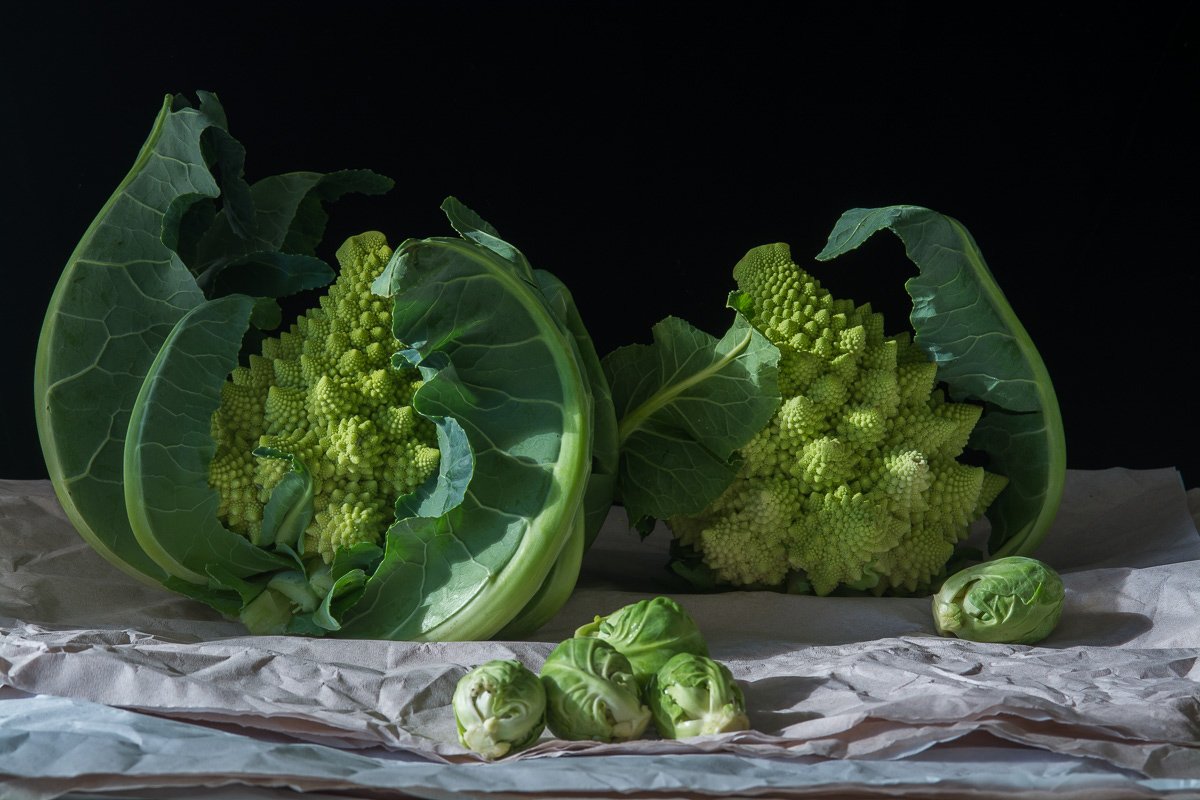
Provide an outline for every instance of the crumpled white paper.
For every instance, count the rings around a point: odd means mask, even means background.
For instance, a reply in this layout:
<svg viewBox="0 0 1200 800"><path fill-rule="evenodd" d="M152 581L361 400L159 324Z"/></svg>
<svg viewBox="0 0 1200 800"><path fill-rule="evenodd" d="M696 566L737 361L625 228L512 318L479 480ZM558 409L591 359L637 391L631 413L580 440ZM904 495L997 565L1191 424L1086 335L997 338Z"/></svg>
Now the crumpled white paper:
<svg viewBox="0 0 1200 800"><path fill-rule="evenodd" d="M764 785L800 787L792 767L826 763L895 765L889 781L918 759L984 740L995 754L1079 760L1073 776L1137 776L1136 791L1181 790L1200 777L1200 574L1200 544L1185 495L1174 470L1070 472L1063 511L1040 555L1062 572L1068 595L1062 623L1050 638L1036 647L984 645L935 636L927 599L815 598L760 592L690 595L663 566L667 537L659 532L643 543L625 529L618 510L590 551L578 590L556 618L530 642L405 643L246 636L240 627L189 601L135 582L100 559L69 527L46 483L0 481L0 681L14 699L0 700L0 730L15 730L16 717L4 718L17 700L47 708L38 752L24 740L13 750L0 735L0 773L28 791L111 787L196 785L197 763L157 768L133 783L91 773L46 773L47 754L57 745L72 746L64 729L56 741L47 702L70 697L89 725L102 709L115 733L150 714L199 736L236 730L251 751L260 746L272 780L256 781L241 773L236 782L324 790L359 785L320 780L307 773L288 778L284 761L271 761L270 748L303 741L341 758L351 750L382 763L456 771L472 766L493 771L457 744L449 701L456 681L467 668L490 658L515 657L536 670L553 645L597 614L658 593L670 593L697 618L713 651L744 685L754 731L682 742L649 740L613 745L555 740L547 734L536 747L505 761L506 769L542 770L558 759L633 758L624 791L654 791L664 757L717 758L777 765L793 782ZM128 753L134 764L149 756L144 749ZM472 791L501 792L486 781ZM707 792L702 781L687 791Z"/></svg>
<svg viewBox="0 0 1200 800"><path fill-rule="evenodd" d="M253 800L296 796L289 791L270 793L272 786L302 789L315 800L329 796L308 793L352 791L357 798L511 798L584 796L597 797L873 797L1066 799L1192 797L1200 790L1200 779L1143 779L1103 764L1021 748L1003 750L962 741L896 761L844 759L770 759L727 754L578 756L480 764L436 764L293 742L256 738L69 699L45 696L0 702L0 752L11 754L11 779L0 784L7 800L46 800L73 790L121 790L121 797ZM205 787L201 795L186 793L194 787ZM44 760L50 751L59 755L58 760Z"/></svg>

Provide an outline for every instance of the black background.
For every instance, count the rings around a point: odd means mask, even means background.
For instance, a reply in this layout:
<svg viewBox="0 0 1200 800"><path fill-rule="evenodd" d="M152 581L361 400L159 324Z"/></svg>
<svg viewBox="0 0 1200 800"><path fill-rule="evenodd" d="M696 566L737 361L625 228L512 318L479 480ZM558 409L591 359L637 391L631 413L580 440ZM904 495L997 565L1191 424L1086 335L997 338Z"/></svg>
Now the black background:
<svg viewBox="0 0 1200 800"><path fill-rule="evenodd" d="M968 226L1050 370L1064 414L1070 468L1178 467L1188 486L1200 485L1200 441L1196 429L1197 275L1200 75L1196 14L1120 3L1080 16L1045 4L974 11L965 4L723 4L705 12L701 3L460 3L302 4L45 4L8 15L0 56L7 103L1 128L5 169L3 318L7 341L0 478L45 478L33 420L30 376L41 316L63 265L88 224L133 161L166 92L217 91L236 137L247 147L250 180L285 171L369 167L398 180L387 198L347 199L333 207L329 253L345 235L378 228L394 239L450 233L437 205L453 193L492 222L532 260L570 285L601 353L647 338L650 325L670 313L719 334L731 319L724 307L732 265L753 245L787 240L802 265L820 250L839 213L850 208L912 202L952 215ZM812 269L829 289L885 310L892 333L906 322L902 281L912 272L896 239L882 234L854 254Z"/></svg>

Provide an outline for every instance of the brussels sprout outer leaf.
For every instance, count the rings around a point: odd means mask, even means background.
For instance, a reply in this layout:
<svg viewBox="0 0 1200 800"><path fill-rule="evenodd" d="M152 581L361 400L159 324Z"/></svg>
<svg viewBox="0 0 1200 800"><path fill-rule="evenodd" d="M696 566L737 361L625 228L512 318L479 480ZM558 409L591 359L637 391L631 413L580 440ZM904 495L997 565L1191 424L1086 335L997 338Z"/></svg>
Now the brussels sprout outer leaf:
<svg viewBox="0 0 1200 800"><path fill-rule="evenodd" d="M125 443L124 494L129 522L138 543L167 573L200 585L209 582L208 565L218 564L239 578L293 566L290 560L253 545L248 539L224 528L218 520L219 494L208 484L208 467L216 447L210 435L212 415L219 405L221 388L234 366L254 302L250 297L234 295L202 304L184 315L170 333L150 366L132 412Z"/></svg>
<svg viewBox="0 0 1200 800"><path fill-rule="evenodd" d="M781 402L776 380L779 351L738 313L729 331L719 340L678 318L668 317L652 328L653 344L624 346L604 357L603 366L610 385L617 418L620 453L617 493L633 525L647 517L662 519L701 512L729 486L738 471L735 451L747 443L770 419Z"/></svg>
<svg viewBox="0 0 1200 800"><path fill-rule="evenodd" d="M1012 556L1001 558L961 570L946 580L932 599L935 628L941 634L982 642L1022 644L1033 644L1047 637L1058 624L1065 599L1064 586L1058 574L1043 562L1027 557Z"/></svg>
<svg viewBox="0 0 1200 800"><path fill-rule="evenodd" d="M679 604L669 597L660 596L628 605L577 629L575 637L594 637L606 642L627 658L640 684L645 685L666 662L680 652L708 656L707 646L695 622Z"/></svg>
<svg viewBox="0 0 1200 800"><path fill-rule="evenodd" d="M480 241L440 238L402 243L374 287L378 293L394 296L393 323L396 338L409 345L426 380L413 397L413 407L427 419L454 418L465 433L474 455L475 472L460 504L437 518L403 518L388 531L385 558L368 581L361 601L342 618L344 635L404 639L483 639L495 635L524 608L541 586L570 537L591 469L591 398L575 345L549 308L524 259L514 247L484 232L472 233Z"/></svg>
<svg viewBox="0 0 1200 800"><path fill-rule="evenodd" d="M125 513L122 478L124 443L130 414L145 374L164 340L184 313L204 300L184 262L162 241L193 201L218 196L219 188L201 147L204 131L223 124L223 113L214 119L215 98L201 111L175 105L168 95L148 137L132 168L93 221L69 259L50 301L38 345L34 380L38 431L49 475L66 514L82 537L107 560L144 582L163 582L168 574L138 546ZM240 174L240 165L222 165L221 174Z"/></svg>
<svg viewBox="0 0 1200 800"><path fill-rule="evenodd" d="M1060 411L1048 371L1030 338L1001 291L969 232L956 220L917 206L894 206L883 208L849 210L838 220L818 260L828 260L856 248L877 231L888 227L904 242L908 256L921 272L905 283L913 302L912 320L916 342L938 363L938 378L946 383L952 398L986 403L986 411L972 434L970 446L988 454L988 469L1007 477L1010 482L986 513L993 526L989 547L992 556L1029 555L1036 549L1055 517L1065 481L1065 442Z"/></svg>
<svg viewBox="0 0 1200 800"><path fill-rule="evenodd" d="M547 726L556 737L573 740L591 740L605 742L625 741L639 737L650 723L651 711L641 702L640 689L627 659L604 641L590 638L571 638L559 644L547 657L540 674L547 696Z"/></svg>
<svg viewBox="0 0 1200 800"><path fill-rule="evenodd" d="M457 683L452 702L459 740L465 747L490 759L496 759L529 747L537 741L545 728L546 696L542 683L534 673L515 660L493 660L480 665L467 672Z"/></svg>

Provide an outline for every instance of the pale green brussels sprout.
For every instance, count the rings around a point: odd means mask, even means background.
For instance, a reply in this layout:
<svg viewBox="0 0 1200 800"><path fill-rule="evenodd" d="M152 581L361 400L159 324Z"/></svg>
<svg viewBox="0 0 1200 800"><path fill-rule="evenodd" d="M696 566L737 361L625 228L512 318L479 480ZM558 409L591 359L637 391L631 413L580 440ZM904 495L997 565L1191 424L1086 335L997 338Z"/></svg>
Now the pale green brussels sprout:
<svg viewBox="0 0 1200 800"><path fill-rule="evenodd" d="M663 737L676 739L702 735L748 730L750 725L745 706L744 694L725 665L705 656L688 653L679 653L668 660L656 674L647 691L647 699L658 731Z"/></svg>
<svg viewBox="0 0 1200 800"><path fill-rule="evenodd" d="M541 670L541 679L547 695L547 725L553 734L564 739L609 742L626 741L639 737L647 727L652 713L642 702L638 685L628 660L607 643L593 638L572 638L562 642L551 652Z"/></svg>
<svg viewBox="0 0 1200 800"><path fill-rule="evenodd" d="M536 675L517 661L496 659L482 664L467 672L458 682L452 701L460 743L489 759L496 759L525 748L536 742L545 728L546 696L544 687Z"/></svg>
<svg viewBox="0 0 1200 800"><path fill-rule="evenodd" d="M592 637L605 641L628 659L640 684L644 686L671 657L681 652L708 655L707 647L695 622L679 604L669 597L659 596L652 599L639 601L625 606L605 616L596 616L594 621L577 629L575 637Z"/></svg>
<svg viewBox="0 0 1200 800"><path fill-rule="evenodd" d="M1057 573L1041 561L1027 557L1011 556L973 566L956 573L947 579L933 598L933 617L938 633L979 642L1029 644L1040 641L1050 634L1059 621L1064 603L1064 587Z"/></svg>

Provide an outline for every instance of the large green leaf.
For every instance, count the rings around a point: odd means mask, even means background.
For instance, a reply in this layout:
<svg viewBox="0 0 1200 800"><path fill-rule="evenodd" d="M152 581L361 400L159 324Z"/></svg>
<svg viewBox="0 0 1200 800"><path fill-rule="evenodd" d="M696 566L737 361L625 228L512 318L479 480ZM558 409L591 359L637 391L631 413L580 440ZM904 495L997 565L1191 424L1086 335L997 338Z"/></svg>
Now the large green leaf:
<svg viewBox="0 0 1200 800"><path fill-rule="evenodd" d="M502 240L496 228L454 198L449 198L444 206L452 226L460 235L489 249L518 266L523 275L528 268L561 327L573 338L580 363L584 370L592 396L592 465L583 504L572 525L574 532L539 589L523 608L496 636L509 639L523 638L547 623L571 594L576 584L584 552L593 542L611 507L615 491L618 454L615 414L608 385L593 343L572 296L566 285L550 272L530 268L522 253Z"/></svg>
<svg viewBox="0 0 1200 800"><path fill-rule="evenodd" d="M234 217L224 212L218 215L195 247L194 262L188 265L198 276L197 281L209 296L234 292L277 297L325 285L333 278L333 271L314 254L328 220L322 204L334 201L346 193L382 194L392 188L393 180L367 170L345 170L332 173L297 172L268 177L256 182L249 191L255 213L249 234L239 233Z"/></svg>
<svg viewBox="0 0 1200 800"><path fill-rule="evenodd" d="M587 545L585 505L581 506L572 527L573 532L539 589L515 617L496 634L495 639L516 640L526 639L553 618L573 593L578 579L584 553Z"/></svg>
<svg viewBox="0 0 1200 800"><path fill-rule="evenodd" d="M314 256L277 252L253 252L226 264L226 268L216 275L210 287L205 287L207 296L214 297L237 293L258 297L283 297L328 285L334 278L334 271L325 261Z"/></svg>
<svg viewBox="0 0 1200 800"><path fill-rule="evenodd" d="M959 221L918 206L894 206L882 208L849 210L838 220L818 260L828 260L857 247L877 231L888 228L903 241L909 258L920 272L904 284L913 301L912 321L916 342L938 365L938 378L946 383L951 398L985 403L985 411L972 436L970 446L989 455L988 469L1006 476L1010 483L987 511L993 530L989 545L992 557L1033 553L1053 521L1061 498L1066 469L1065 444L1061 415L1049 374L1033 343L1002 292L971 235Z"/></svg>
<svg viewBox="0 0 1200 800"><path fill-rule="evenodd" d="M605 357L603 364L610 384L619 425L620 459L618 498L626 508L631 523L645 529L648 520L700 513L730 485L738 470L736 452L767 424L780 402L777 380L778 350L738 312L729 331L719 340L678 318L668 317L654 326L652 344L624 346Z"/></svg>
<svg viewBox="0 0 1200 800"><path fill-rule="evenodd" d="M133 410L125 443L124 492L128 517L138 544L170 575L197 584L208 584L210 567L215 564L238 579L295 566L294 562L252 544L247 538L224 528L218 520L219 495L208 483L208 469L216 446L210 435L212 416L220 404L221 389L237 358L255 300L240 294L206 302L186 314L174 327L149 369Z"/></svg>
<svg viewBox="0 0 1200 800"><path fill-rule="evenodd" d="M609 384L593 342L568 289L557 277L543 270L534 270L534 276L554 313L573 338L589 384L593 401L592 416L592 467L585 499L584 548L590 547L611 509L615 494L619 462L619 451L616 416Z"/></svg>
<svg viewBox="0 0 1200 800"><path fill-rule="evenodd" d="M258 182L253 189L242 178L245 150L227 131L225 114L214 94L200 92L200 109L191 108L181 96L167 96L135 163L85 233L65 267L47 310L38 346L35 373L36 418L47 469L64 510L84 539L106 558L139 579L179 586L139 545L126 516L123 460L127 427L144 378L167 337L184 315L206 300L188 262L223 263L232 281L223 289L261 296L282 295L325 284L333 273L311 254L326 225L322 204L347 191L379 192L392 185L388 179L360 170L323 176L304 172ZM257 327L278 320L278 307L260 302L252 319Z"/></svg>
<svg viewBox="0 0 1200 800"><path fill-rule="evenodd" d="M213 99L203 109L176 108L168 95L134 165L83 236L66 265L51 300L39 339L35 372L36 419L48 472L63 508L82 537L110 561L141 580L163 581L167 574L139 548L127 521L122 484L122 460L127 423L144 375L170 331L186 311L203 301L203 296L182 260L162 241L165 222L178 223L188 203L217 196L220 190L201 148L204 131L223 124L223 115L213 115Z"/></svg>
<svg viewBox="0 0 1200 800"><path fill-rule="evenodd" d="M421 367L427 379L412 401L418 413L433 419L454 418L466 434L474 454L475 471L461 504L439 517L401 519L388 532L384 559L367 582L362 598L343 616L341 635L405 639L480 639L493 636L532 600L574 532L591 468L591 398L574 341L548 305L520 252L460 213L455 200L444 205L453 222L471 230L468 239L436 238L403 242L376 285L377 292L394 296L393 323L396 337L411 347L407 358Z"/></svg>

